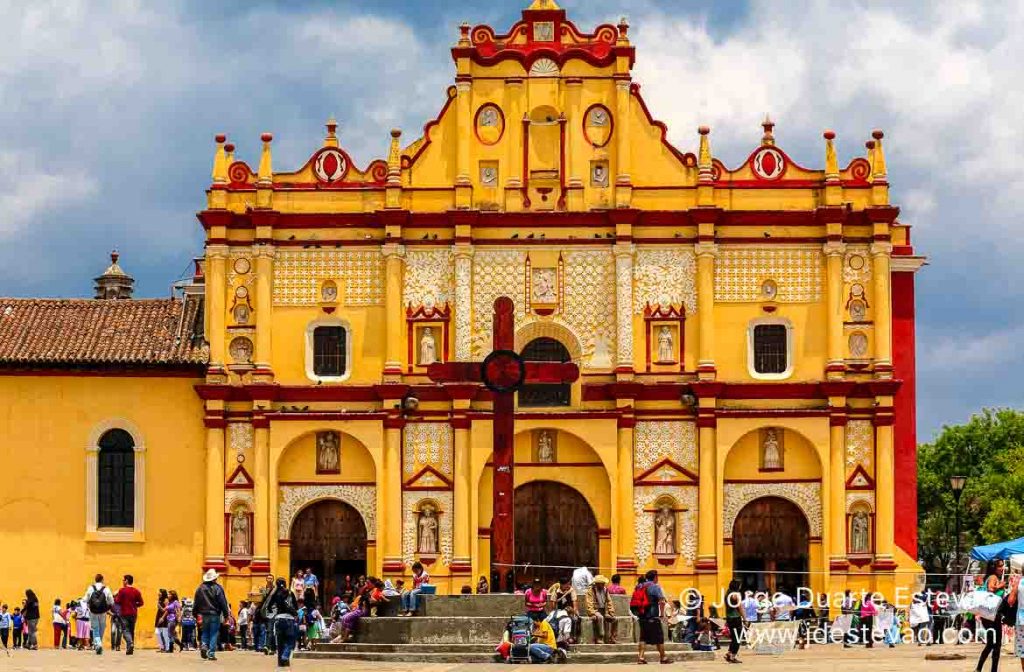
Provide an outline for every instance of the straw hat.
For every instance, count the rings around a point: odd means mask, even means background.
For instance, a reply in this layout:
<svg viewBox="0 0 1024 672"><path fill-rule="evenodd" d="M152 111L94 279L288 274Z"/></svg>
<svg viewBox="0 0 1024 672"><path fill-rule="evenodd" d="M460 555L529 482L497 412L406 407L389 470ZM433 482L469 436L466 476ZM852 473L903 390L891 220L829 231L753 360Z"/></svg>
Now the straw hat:
<svg viewBox="0 0 1024 672"><path fill-rule="evenodd" d="M210 582L218 580L219 574L215 569L211 568L204 573L203 578L203 582Z"/></svg>
<svg viewBox="0 0 1024 672"><path fill-rule="evenodd" d="M609 581L609 579L603 575L599 574L593 578L593 584L607 584Z"/></svg>

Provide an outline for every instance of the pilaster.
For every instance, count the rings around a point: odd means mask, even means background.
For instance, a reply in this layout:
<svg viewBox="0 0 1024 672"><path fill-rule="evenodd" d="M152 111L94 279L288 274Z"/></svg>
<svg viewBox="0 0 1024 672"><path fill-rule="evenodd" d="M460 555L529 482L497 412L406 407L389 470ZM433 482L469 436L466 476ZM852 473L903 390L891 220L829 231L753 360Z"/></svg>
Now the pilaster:
<svg viewBox="0 0 1024 672"><path fill-rule="evenodd" d="M455 338L455 361L469 361L471 357L472 313L472 268L473 246L464 244L454 245L455 282L454 298L455 304L454 328Z"/></svg>
<svg viewBox="0 0 1024 672"><path fill-rule="evenodd" d="M224 464L225 436L223 421L208 423L206 430L206 494L204 544L204 567L223 568L225 555L224 542L225 529L224 518L224 492L225 468Z"/></svg>
<svg viewBox="0 0 1024 672"><path fill-rule="evenodd" d="M628 376L632 375L634 366L633 347L633 269L635 249L633 243L621 242L616 244L614 252L616 273L616 307L617 339L616 374Z"/></svg>
<svg viewBox="0 0 1024 672"><path fill-rule="evenodd" d="M888 242L876 242L871 245L871 254L873 262L872 270L873 280L875 359L875 373L877 378L892 378L891 327L891 287L890 264L892 245Z"/></svg>
<svg viewBox="0 0 1024 672"><path fill-rule="evenodd" d="M845 371L843 343L842 269L843 257L846 247L843 243L836 241L829 241L823 246L823 251L826 257L827 271L827 354L826 377L841 377Z"/></svg>
<svg viewBox="0 0 1024 672"><path fill-rule="evenodd" d="M400 379L402 368L403 333L406 327L404 318L405 314L402 304L402 294L405 248L401 245L389 243L381 247L385 260L386 359L383 372L385 381L396 382Z"/></svg>
<svg viewBox="0 0 1024 672"><path fill-rule="evenodd" d="M254 376L265 382L270 382L273 378L271 362L272 354L272 325L273 301L272 297L273 269L275 250L271 244L258 244L253 246L253 254L255 258L256 274L256 346Z"/></svg>
<svg viewBox="0 0 1024 672"><path fill-rule="evenodd" d="M715 259L718 253L718 246L711 242L698 242L695 246L697 261L697 301L698 323L698 374L702 380L714 380L716 375L714 344L714 283Z"/></svg>

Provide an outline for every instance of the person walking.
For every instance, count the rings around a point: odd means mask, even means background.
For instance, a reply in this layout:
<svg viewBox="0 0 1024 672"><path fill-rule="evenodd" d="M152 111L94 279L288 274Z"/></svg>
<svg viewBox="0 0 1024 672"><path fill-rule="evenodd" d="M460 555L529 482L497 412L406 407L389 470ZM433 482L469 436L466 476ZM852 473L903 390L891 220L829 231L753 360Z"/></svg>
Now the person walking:
<svg viewBox="0 0 1024 672"><path fill-rule="evenodd" d="M1003 613L1000 611L993 620L981 618L985 646L980 655L976 668L977 672L981 672L989 655L991 655L991 672L998 672L998 668L1002 641ZM1003 575L1005 567L1003 559L988 560L985 571L982 590L1004 597L1006 585Z"/></svg>
<svg viewBox="0 0 1024 672"><path fill-rule="evenodd" d="M0 605L0 640L5 650L8 648L9 637L12 625L12 616L9 612L7 603Z"/></svg>
<svg viewBox="0 0 1024 672"><path fill-rule="evenodd" d="M874 648L874 623L879 611L873 594L867 594L864 598L860 608L860 624L862 635L866 648Z"/></svg>
<svg viewBox="0 0 1024 672"><path fill-rule="evenodd" d="M729 630L730 644L725 660L730 663L738 663L742 662L737 658L740 648L740 640L744 626L741 608L744 598L740 591L742 584L738 579L734 579L730 582L725 599L725 610L726 624Z"/></svg>
<svg viewBox="0 0 1024 672"><path fill-rule="evenodd" d="M40 608L39 601L32 589L25 590L25 598L24 607L22 613L24 620L26 632L24 648L31 650L38 650L38 641L37 637L38 623L40 619Z"/></svg>
<svg viewBox="0 0 1024 672"><path fill-rule="evenodd" d="M299 611L298 602L293 592L289 588L287 581L283 578L279 578L276 582L274 591L264 601L260 609L261 617L268 627L273 629L277 652L277 661L278 667L289 667L291 655L298 636L297 620Z"/></svg>
<svg viewBox="0 0 1024 672"><path fill-rule="evenodd" d="M143 597L140 591L133 586L134 580L133 575L127 574L123 577L122 586L113 598L119 610L122 626L122 634L124 641L126 655L134 655L135 630L138 613L138 609L144 605Z"/></svg>
<svg viewBox="0 0 1024 672"><path fill-rule="evenodd" d="M1013 576L1014 582L1007 593L1007 599L1011 608L1016 608L1015 641L1015 655L1020 661L1022 672L1024 672L1024 591L1024 579L1019 575Z"/></svg>
<svg viewBox="0 0 1024 672"><path fill-rule="evenodd" d="M84 650L90 641L90 620L91 616L85 599L77 601L75 617L76 621L77 649Z"/></svg>
<svg viewBox="0 0 1024 672"><path fill-rule="evenodd" d="M51 610L51 620L53 631L53 649L62 648L61 644L62 640L66 635L67 622L61 600L58 598L55 600Z"/></svg>
<svg viewBox="0 0 1024 672"><path fill-rule="evenodd" d="M12 648L21 648L23 643L24 620L20 607L15 607L12 616L12 637L13 639Z"/></svg>
<svg viewBox="0 0 1024 672"><path fill-rule="evenodd" d="M671 663L671 659L666 656L663 623L666 598L662 589L658 582L658 572L654 570L649 570L634 591L630 601L630 610L635 610L640 622L640 637L638 645L638 664L647 664L645 657L645 645L652 645L657 648L661 664Z"/></svg>
<svg viewBox="0 0 1024 672"><path fill-rule="evenodd" d="M217 582L219 576L216 570L211 568L202 576L202 582L195 592L193 611L202 619L201 632L200 655L202 659L215 660L218 647L218 642L222 620L226 621L230 615L230 611L224 590Z"/></svg>
<svg viewBox="0 0 1024 672"><path fill-rule="evenodd" d="M594 645L602 642L606 644L616 644L617 628L617 621L613 601L607 588L608 580L605 576L598 574L585 592L585 602L587 613L592 621L593 637Z"/></svg>
<svg viewBox="0 0 1024 672"><path fill-rule="evenodd" d="M107 614L113 606L113 596L110 590L104 583L102 574L95 574L94 583L89 586L84 596L84 602L87 606L89 613L89 626L92 638L93 646L96 655L103 655L103 639L107 623Z"/></svg>
<svg viewBox="0 0 1024 672"><path fill-rule="evenodd" d="M269 596L274 592L275 587L274 576L267 574L265 585L259 589L260 599L257 607L252 618L252 622L254 649L268 654L267 644L268 636L268 625L264 620L260 609L266 601Z"/></svg>
<svg viewBox="0 0 1024 672"><path fill-rule="evenodd" d="M168 600L168 596L166 590L161 589L158 594L154 626L159 652L167 652L168 646L167 630L166 611L166 607Z"/></svg>
<svg viewBox="0 0 1024 672"><path fill-rule="evenodd" d="M177 637L178 627L180 622L181 612L181 602L177 593L175 590L170 590L166 610L168 652L173 653L175 644L178 644L179 650L183 650L183 642Z"/></svg>

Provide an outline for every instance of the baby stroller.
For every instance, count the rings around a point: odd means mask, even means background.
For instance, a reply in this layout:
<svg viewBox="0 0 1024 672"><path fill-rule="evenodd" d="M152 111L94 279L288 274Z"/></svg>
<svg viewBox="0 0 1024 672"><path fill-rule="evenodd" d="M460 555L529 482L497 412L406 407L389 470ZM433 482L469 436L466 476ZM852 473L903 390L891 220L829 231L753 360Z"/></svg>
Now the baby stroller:
<svg viewBox="0 0 1024 672"><path fill-rule="evenodd" d="M508 662L513 663L530 663L529 648L533 622L530 617L523 615L514 615L510 620L507 627L509 637L510 647Z"/></svg>

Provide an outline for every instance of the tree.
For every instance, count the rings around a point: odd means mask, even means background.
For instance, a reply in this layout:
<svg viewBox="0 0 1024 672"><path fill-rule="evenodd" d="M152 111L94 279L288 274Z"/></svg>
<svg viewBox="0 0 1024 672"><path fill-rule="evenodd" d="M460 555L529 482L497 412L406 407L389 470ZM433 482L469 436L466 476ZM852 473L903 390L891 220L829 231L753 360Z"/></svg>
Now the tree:
<svg viewBox="0 0 1024 672"><path fill-rule="evenodd" d="M968 481L961 498L961 549L965 554L972 545L990 543L1024 536L1024 435L1024 413L1008 409L986 410L963 425L946 426L934 442L921 445L918 452L919 526L919 556L928 571L945 572L950 565L955 544L954 531L955 503L949 484L949 477L955 474L967 475Z"/></svg>

